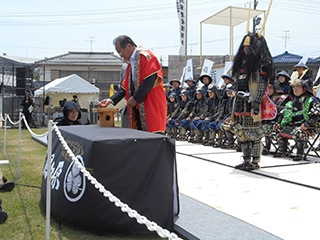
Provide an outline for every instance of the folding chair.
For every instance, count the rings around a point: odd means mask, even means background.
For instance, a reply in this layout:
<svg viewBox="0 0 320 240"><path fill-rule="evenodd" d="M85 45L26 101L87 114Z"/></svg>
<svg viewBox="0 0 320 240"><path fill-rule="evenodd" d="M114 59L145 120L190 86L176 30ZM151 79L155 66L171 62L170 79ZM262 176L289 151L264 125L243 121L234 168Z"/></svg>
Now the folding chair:
<svg viewBox="0 0 320 240"><path fill-rule="evenodd" d="M320 136L320 124L318 121L316 125L311 131L310 131L312 135L307 139L306 143L308 146L307 151L305 151L305 156L304 154L305 159L308 155L313 156L309 154L312 150L314 152L316 157L320 157L320 156L315 147L314 147L318 140Z"/></svg>
<svg viewBox="0 0 320 240"><path fill-rule="evenodd" d="M273 134L273 140L278 141L279 141L283 138L289 139L288 140L288 144L286 154L286 156L291 157L292 157L293 152L297 145L297 142L301 140L307 144L309 147L311 144L309 137L313 135L308 131L302 131L300 128L301 123L297 122L289 125L277 132ZM276 146L276 145L272 140L272 144L275 148L276 149L274 154L276 154L279 152L280 146ZM306 157L306 155L304 152L304 157Z"/></svg>
<svg viewBox="0 0 320 240"><path fill-rule="evenodd" d="M288 154L290 155L292 154L295 147L296 147L297 143L298 140L302 140L306 145L304 149L304 153L303 157L307 160L308 154L310 157L310 151L313 151L317 157L320 157L319 153L315 150L314 146L319 138L320 134L319 127L315 127L307 129L306 131L302 131L299 127L296 127L291 133L291 137L289 134L287 137L290 141L291 140L295 143L292 145L289 144L288 149ZM283 136L285 137L286 136L282 135Z"/></svg>

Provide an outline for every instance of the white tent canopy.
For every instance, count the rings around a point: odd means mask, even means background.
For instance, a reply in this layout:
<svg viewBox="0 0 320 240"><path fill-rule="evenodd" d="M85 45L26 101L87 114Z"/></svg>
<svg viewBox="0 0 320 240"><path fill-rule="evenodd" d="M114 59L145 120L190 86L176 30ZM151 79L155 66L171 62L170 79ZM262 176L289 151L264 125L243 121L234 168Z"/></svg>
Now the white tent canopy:
<svg viewBox="0 0 320 240"><path fill-rule="evenodd" d="M38 89L34 93L34 97L45 97L50 96L50 104L53 108L59 106L59 101L67 98L67 101L72 100L73 95L77 95L79 104L81 108L89 109L91 102L99 102L99 89L91 84L87 81L76 74L73 74L68 76L61 78L56 79L52 81L44 86Z"/></svg>
<svg viewBox="0 0 320 240"><path fill-rule="evenodd" d="M200 22L202 23L220 25L226 26L233 27L247 21L252 18L265 13L265 11L263 10L252 9L236 7L232 6L230 6L209 17Z"/></svg>
<svg viewBox="0 0 320 240"><path fill-rule="evenodd" d="M265 11L263 10L244 8L230 6L209 17L205 19L200 22L200 65L202 65L202 24L211 24L216 25L229 26L230 36L230 61L234 60L232 59L234 54L233 49L233 28L238 25L244 22L248 21L257 16L263 14L265 15Z"/></svg>

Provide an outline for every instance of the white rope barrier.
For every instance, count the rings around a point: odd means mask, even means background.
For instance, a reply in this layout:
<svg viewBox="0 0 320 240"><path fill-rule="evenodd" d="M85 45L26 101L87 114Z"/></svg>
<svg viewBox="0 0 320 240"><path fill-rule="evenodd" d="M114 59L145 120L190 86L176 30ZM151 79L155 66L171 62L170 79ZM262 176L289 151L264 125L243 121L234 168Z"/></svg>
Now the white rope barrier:
<svg viewBox="0 0 320 240"><path fill-rule="evenodd" d="M32 136L37 137L39 138L44 137L48 135L48 131L46 131L46 132L42 134L38 134L34 133L28 124L25 117L23 113L19 113L23 116L18 118L20 119L16 122L13 122L8 114L5 114L5 118L4 120L1 112L1 116L0 116L2 121L6 121L7 118L11 124L14 125L18 125L19 123L19 122L23 120L25 125L27 129L30 133Z"/></svg>
<svg viewBox="0 0 320 240"><path fill-rule="evenodd" d="M22 116L24 123L27 128L27 129L30 133L32 136L39 137L43 137L48 135L48 131L42 134L38 134L34 133L30 127L29 126L24 115L22 113L23 117Z"/></svg>
<svg viewBox="0 0 320 240"><path fill-rule="evenodd" d="M4 117L3 119L2 111L0 114L0 119L1 121L5 121Z"/></svg>
<svg viewBox="0 0 320 240"><path fill-rule="evenodd" d="M44 137L48 135L48 131L42 134L36 134L32 132L32 134L31 132L32 136L37 137L39 138Z"/></svg>
<svg viewBox="0 0 320 240"><path fill-rule="evenodd" d="M5 114L5 120L8 119L11 124L14 125L18 125L21 120L20 118L17 122L13 122L8 114Z"/></svg>
<svg viewBox="0 0 320 240"><path fill-rule="evenodd" d="M163 238L167 238L170 240L176 240L180 239L175 233L171 233L167 230L157 225L156 223L149 220L144 216L140 215L136 210L131 209L128 205L123 203L120 199L114 196L110 191L106 190L104 186L95 179L86 169L76 157L71 150L64 139L61 133L55 124L53 127L62 145L72 160L77 166L84 175L98 191L104 195L109 201L114 203L116 207L120 208L122 212L125 212L131 218L135 218L139 224L144 224L149 231L156 231L159 236Z"/></svg>

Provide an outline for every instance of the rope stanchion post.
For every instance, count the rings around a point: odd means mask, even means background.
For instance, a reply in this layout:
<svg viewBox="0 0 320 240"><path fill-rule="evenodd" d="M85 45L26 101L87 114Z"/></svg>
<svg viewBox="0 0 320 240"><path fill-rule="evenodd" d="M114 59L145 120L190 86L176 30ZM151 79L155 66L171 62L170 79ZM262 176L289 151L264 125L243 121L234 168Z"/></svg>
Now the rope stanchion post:
<svg viewBox="0 0 320 240"><path fill-rule="evenodd" d="M46 200L46 240L50 240L50 222L51 202L51 165L52 145L52 121L51 119L48 123L48 141L47 160L47 173Z"/></svg>
<svg viewBox="0 0 320 240"><path fill-rule="evenodd" d="M19 116L19 123L18 138L18 167L17 172L18 170L18 176L21 176L20 172L20 168L21 154L21 120L23 117L23 115L20 111Z"/></svg>
<svg viewBox="0 0 320 240"><path fill-rule="evenodd" d="M5 114L5 118L4 133L4 149L3 149L5 153L6 151L6 134L7 130L6 132L7 128L7 120L8 116L9 115Z"/></svg>

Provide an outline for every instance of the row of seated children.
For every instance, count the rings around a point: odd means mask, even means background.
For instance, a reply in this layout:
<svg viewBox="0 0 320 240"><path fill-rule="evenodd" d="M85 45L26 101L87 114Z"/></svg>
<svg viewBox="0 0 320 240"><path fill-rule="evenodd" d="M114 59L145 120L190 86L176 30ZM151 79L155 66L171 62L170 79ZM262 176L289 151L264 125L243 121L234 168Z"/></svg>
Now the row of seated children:
<svg viewBox="0 0 320 240"><path fill-rule="evenodd" d="M221 126L231 115L232 105L232 101L235 95L234 89L233 79L231 75L227 74L222 76L225 83L225 88L219 91L217 87L211 84L204 84L204 86L200 88L196 88L194 95L190 90L186 89L182 90L180 96L172 92L169 94L167 126L167 134L179 140L187 140L193 143L199 143L216 147L220 147L235 148L235 139L231 131L224 131ZM226 145L222 145L225 141L222 140L227 137Z"/></svg>
<svg viewBox="0 0 320 240"><path fill-rule="evenodd" d="M179 97L172 92L169 96L167 130L168 135L179 140L187 140L194 143L201 143L208 146L237 149L236 139L229 127L230 117L232 110L232 104L235 94L233 81L231 75L224 75L221 77L225 80L226 86L220 93L215 86L209 84L205 93L200 87L196 91L196 97L189 95L187 90L183 90L180 95L182 100L179 104ZM280 146L274 157L284 157L288 156L288 138L293 138L296 142L297 153L292 160L299 161L305 159L304 152L308 136L314 134L309 131L317 131L316 127L319 122L319 99L314 96L312 92L312 85L308 77L301 77L296 79L290 84L290 76L284 71L277 74L278 85L269 85L269 97L277 106L278 112L278 116L271 121L264 122L270 126L270 134L265 136L265 142L262 154L267 155L270 151L272 138ZM289 131L289 136L284 133Z"/></svg>

